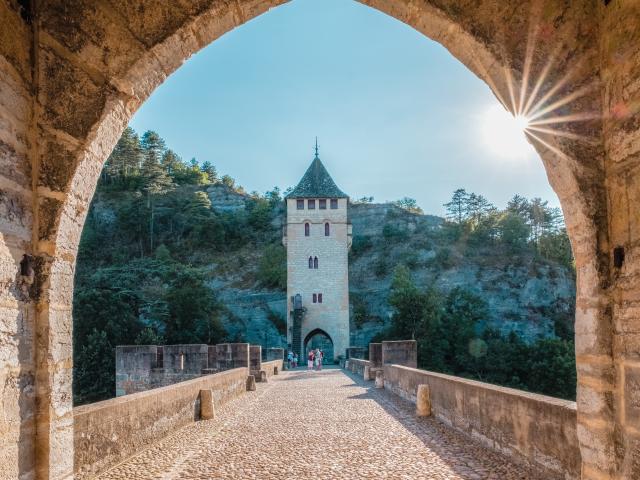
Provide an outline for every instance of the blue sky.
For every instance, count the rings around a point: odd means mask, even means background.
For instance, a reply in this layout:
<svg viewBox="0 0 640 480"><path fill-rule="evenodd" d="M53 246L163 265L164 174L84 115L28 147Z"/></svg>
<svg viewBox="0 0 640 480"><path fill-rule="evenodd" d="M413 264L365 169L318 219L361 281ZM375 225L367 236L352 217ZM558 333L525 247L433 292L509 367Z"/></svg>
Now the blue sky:
<svg viewBox="0 0 640 480"><path fill-rule="evenodd" d="M532 150L522 155L499 154L488 147L482 133L485 112L498 104L488 87L442 47L406 25L375 10L349 0L293 0L228 33L190 59L157 90L135 115L130 125L138 131L156 130L181 157L212 161L221 173L228 173L249 191L294 186L312 160L315 136L319 138L320 156L339 187L353 197L374 196L376 201L394 200L405 196L414 197L427 213L441 214L453 190L460 187L482 194L501 208L515 192L528 197L541 196L555 206L559 203L547 180L540 158Z"/></svg>

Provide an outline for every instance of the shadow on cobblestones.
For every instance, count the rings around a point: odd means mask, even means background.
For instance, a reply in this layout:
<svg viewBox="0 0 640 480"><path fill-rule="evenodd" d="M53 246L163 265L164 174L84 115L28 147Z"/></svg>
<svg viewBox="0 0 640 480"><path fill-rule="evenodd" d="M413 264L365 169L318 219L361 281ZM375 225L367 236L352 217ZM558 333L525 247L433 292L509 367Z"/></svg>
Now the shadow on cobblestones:
<svg viewBox="0 0 640 480"><path fill-rule="evenodd" d="M417 438L427 447L435 453L454 471L464 479L494 479L509 480L513 479L532 480L560 480L560 477L540 472L531 467L512 463L502 455L469 438L438 421L434 417L420 418L415 416L415 404L385 390L376 389L373 381L366 381L362 378L348 371L343 371L345 375L354 382L350 385L341 385L345 387L359 386L367 391L348 397L352 400L372 400L379 404L387 414L393 417L409 432Z"/></svg>

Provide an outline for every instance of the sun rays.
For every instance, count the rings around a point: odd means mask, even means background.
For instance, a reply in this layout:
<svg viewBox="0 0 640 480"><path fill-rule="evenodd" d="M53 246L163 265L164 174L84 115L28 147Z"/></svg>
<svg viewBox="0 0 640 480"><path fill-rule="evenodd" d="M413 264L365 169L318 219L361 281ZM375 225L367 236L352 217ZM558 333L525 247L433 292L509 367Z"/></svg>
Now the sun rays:
<svg viewBox="0 0 640 480"><path fill-rule="evenodd" d="M519 141L527 138L531 144L551 151L561 158L566 158L562 140L581 142L591 145L596 143L596 138L575 131L580 129L570 125L577 123L593 121L602 118L602 113L585 110L583 99L595 91L596 85L592 83L578 86L570 91L566 91L583 65L581 60L574 61L569 67L561 60L564 44L560 42L548 52L548 56L543 65L536 65L536 54L545 53L538 50L541 31L545 41L557 34L551 26L541 22L539 12L532 12L526 45L524 52L520 82L515 81L513 70L506 66L498 71L504 76L500 79L500 74L492 76L490 70L476 60L476 66L506 111L502 111L503 117L491 109L484 116L483 135L496 152L502 152L516 157L524 155L525 149ZM563 68L563 73L559 74L557 70Z"/></svg>

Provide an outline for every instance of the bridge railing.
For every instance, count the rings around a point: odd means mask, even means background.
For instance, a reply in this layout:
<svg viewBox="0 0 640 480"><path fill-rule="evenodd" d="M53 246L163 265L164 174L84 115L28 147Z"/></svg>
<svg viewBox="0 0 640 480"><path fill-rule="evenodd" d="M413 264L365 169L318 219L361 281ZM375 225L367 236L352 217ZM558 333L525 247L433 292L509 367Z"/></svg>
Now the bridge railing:
<svg viewBox="0 0 640 480"><path fill-rule="evenodd" d="M427 385L431 414L440 421L523 464L549 473L549 478L580 479L581 458L577 436L577 414L575 402L522 391L396 364L384 363L377 368L367 360L353 359L347 364L349 370L370 380L375 380L375 371L382 370L384 388L413 403L417 402L418 385Z"/></svg>
<svg viewBox="0 0 640 480"><path fill-rule="evenodd" d="M173 431L190 423L200 416L200 390L210 390L214 406L218 407L246 392L247 386L248 367L241 367L154 389L123 396L74 408L74 478L91 478L158 441Z"/></svg>

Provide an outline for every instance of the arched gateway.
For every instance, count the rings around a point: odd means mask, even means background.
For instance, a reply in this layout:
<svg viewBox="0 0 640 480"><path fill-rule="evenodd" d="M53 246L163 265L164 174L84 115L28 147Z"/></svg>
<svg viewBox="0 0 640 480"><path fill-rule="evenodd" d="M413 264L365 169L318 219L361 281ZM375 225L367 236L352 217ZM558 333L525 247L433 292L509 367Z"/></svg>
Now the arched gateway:
<svg viewBox="0 0 640 480"><path fill-rule="evenodd" d="M0 319L2 326L2 413L0 478L68 478L73 472L73 422L71 386L73 280L78 241L101 168L131 116L165 78L177 69L188 57L232 29L278 5L282 0L203 0L191 2L55 0L50 2L0 0ZM577 269L576 354L578 373L578 435L581 447L583 479L640 478L640 387L640 215L640 131L638 127L640 67L640 14L637 1L623 0L362 0L440 43L488 85L500 101L514 114L535 106L543 123L530 137L544 163L551 184L560 198L573 248Z"/></svg>
<svg viewBox="0 0 640 480"><path fill-rule="evenodd" d="M311 350L320 349L324 355L324 359L323 363L332 363L334 358L334 348L332 339L326 332L321 329L316 329L308 333L304 340L304 353L307 354ZM304 365L304 362L300 363Z"/></svg>

